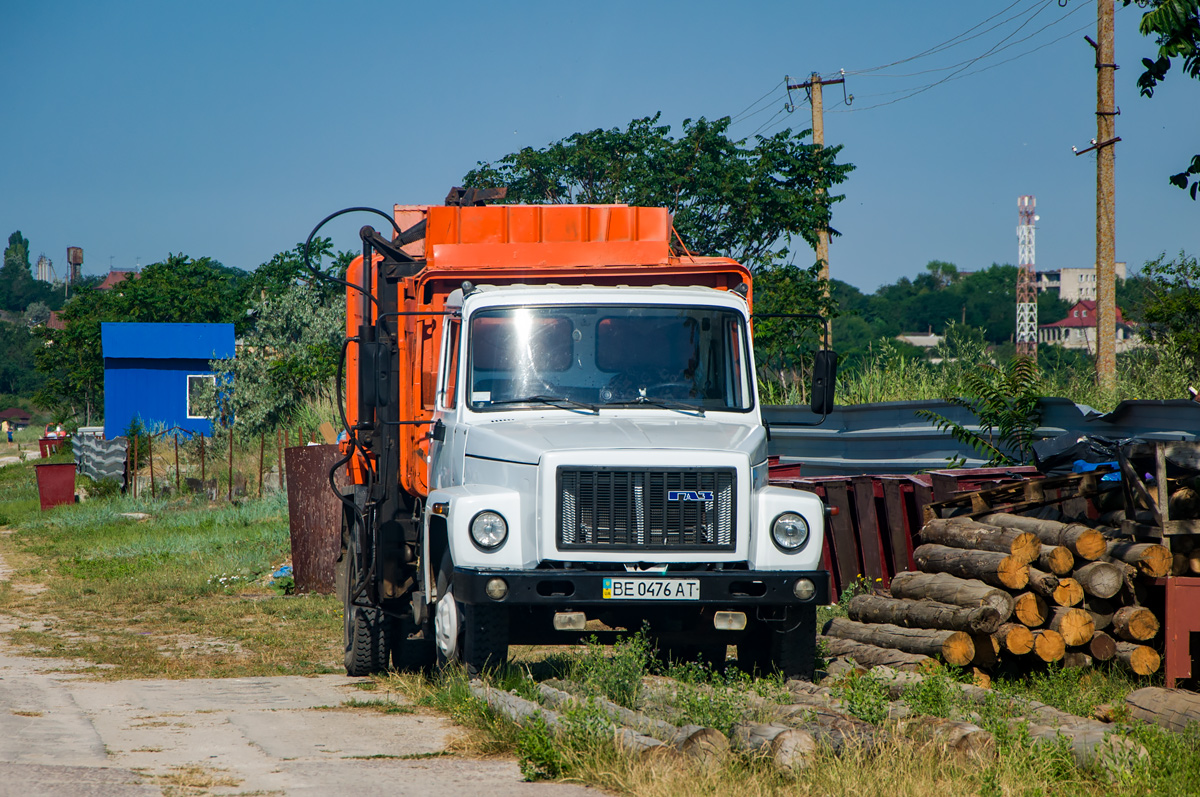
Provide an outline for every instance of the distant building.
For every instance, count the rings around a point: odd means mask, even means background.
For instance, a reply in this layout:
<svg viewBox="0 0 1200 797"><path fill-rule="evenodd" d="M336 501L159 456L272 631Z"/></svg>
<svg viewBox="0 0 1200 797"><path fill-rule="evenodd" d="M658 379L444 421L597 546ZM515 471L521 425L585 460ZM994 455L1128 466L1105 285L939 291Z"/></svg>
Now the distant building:
<svg viewBox="0 0 1200 797"><path fill-rule="evenodd" d="M136 417L148 430L178 428L189 432L211 435L212 424L196 405L197 388L216 379L209 367L209 360L234 356L234 326L229 324L109 323L101 323L101 334L105 373L105 436L109 439L123 435Z"/></svg>
<svg viewBox="0 0 1200 797"><path fill-rule="evenodd" d="M1036 286L1039 294L1055 290L1061 300L1070 303L1086 300L1096 300L1096 268L1068 268L1038 271ZM1127 271L1125 262L1117 261L1115 265L1115 275L1118 280L1125 280Z"/></svg>
<svg viewBox="0 0 1200 797"><path fill-rule="evenodd" d="M109 290L116 286L127 278L135 278L137 273L129 270L110 270L103 281L97 286L96 290Z"/></svg>
<svg viewBox="0 0 1200 797"><path fill-rule="evenodd" d="M944 336L930 332L924 333L903 333L897 336L896 339L914 346L925 348L935 348L943 342Z"/></svg>
<svg viewBox="0 0 1200 797"><path fill-rule="evenodd" d="M1050 345L1058 345L1068 349L1081 349L1095 354L1097 337L1097 302L1092 300L1083 300L1077 302L1070 310L1067 317L1054 323L1039 325L1038 342ZM1132 325L1124 321L1120 308L1116 308L1116 350L1120 352L1139 347L1142 345Z"/></svg>

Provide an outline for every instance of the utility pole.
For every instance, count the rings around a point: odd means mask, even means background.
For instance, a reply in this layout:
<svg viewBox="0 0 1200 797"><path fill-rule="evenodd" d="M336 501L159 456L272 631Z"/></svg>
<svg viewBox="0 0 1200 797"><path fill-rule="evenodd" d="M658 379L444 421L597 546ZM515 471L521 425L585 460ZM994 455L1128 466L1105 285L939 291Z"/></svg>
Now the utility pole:
<svg viewBox="0 0 1200 797"><path fill-rule="evenodd" d="M824 147L822 86L827 85L845 84L844 76L833 79L823 79L815 72L810 75L810 80L796 84L789 84L787 88L791 90L805 89L809 94L811 100L813 144L818 148ZM829 277L828 258L829 235L827 227L823 226L818 229L817 258L820 264L820 278L827 281ZM824 194L824 189L818 186L817 193L818 197Z"/></svg>
<svg viewBox="0 0 1200 797"><path fill-rule="evenodd" d="M822 79L818 73L812 72L808 81L787 85L788 90L804 89L808 91L811 102L813 143L820 151L824 145L822 86L827 85L845 84L844 75L834 79ZM828 300L829 260L828 250L829 244L829 232L827 226L823 225L817 229L817 244L816 253L819 266L819 275L824 284L824 297ZM824 187L818 186L816 193L819 203L824 193ZM826 335L826 347L832 346L831 335Z"/></svg>
<svg viewBox="0 0 1200 797"><path fill-rule="evenodd" d="M1115 250L1115 194L1114 181L1115 151L1113 145L1121 140L1115 133L1115 117L1118 113L1114 100L1114 27L1115 0L1097 0L1098 10L1097 41L1084 37L1095 50L1095 67L1097 71L1097 136L1089 148L1074 151L1078 155L1095 150L1097 159L1096 229L1097 364L1096 373L1098 386L1106 392L1116 390L1116 355Z"/></svg>

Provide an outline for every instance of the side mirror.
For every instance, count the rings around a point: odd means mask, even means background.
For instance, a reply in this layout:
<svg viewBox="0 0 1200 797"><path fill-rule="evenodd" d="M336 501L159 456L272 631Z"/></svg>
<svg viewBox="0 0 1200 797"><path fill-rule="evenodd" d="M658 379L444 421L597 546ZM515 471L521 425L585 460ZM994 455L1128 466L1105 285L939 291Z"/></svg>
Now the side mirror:
<svg viewBox="0 0 1200 797"><path fill-rule="evenodd" d="M829 414L833 411L837 366L837 353L830 350L820 350L815 353L811 389L811 412L824 416Z"/></svg>

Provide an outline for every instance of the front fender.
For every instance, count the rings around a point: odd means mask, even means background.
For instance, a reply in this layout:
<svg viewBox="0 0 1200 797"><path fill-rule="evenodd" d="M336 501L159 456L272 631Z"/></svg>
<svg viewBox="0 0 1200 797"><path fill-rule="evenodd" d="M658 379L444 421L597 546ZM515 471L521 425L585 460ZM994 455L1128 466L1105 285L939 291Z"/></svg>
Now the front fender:
<svg viewBox="0 0 1200 797"><path fill-rule="evenodd" d="M754 510L752 543L750 553L750 568L757 570L821 570L821 563L825 523L825 508L823 503L815 494L789 488L766 486L758 490L753 497ZM798 513L806 519L809 525L809 537L805 545L795 552L785 552L775 545L771 536L771 524L781 514L789 511Z"/></svg>
<svg viewBox="0 0 1200 797"><path fill-rule="evenodd" d="M514 568L531 569L537 564L533 534L521 526L522 496L515 490L493 486L463 485L430 491L426 504L425 531L422 554L426 570L426 583L433 583L439 563L430 561L430 524L436 509L444 505L451 559L456 567L477 568ZM478 513L488 510L497 512L504 517L508 526L508 535L504 543L493 551L485 551L475 545L470 536L470 523Z"/></svg>

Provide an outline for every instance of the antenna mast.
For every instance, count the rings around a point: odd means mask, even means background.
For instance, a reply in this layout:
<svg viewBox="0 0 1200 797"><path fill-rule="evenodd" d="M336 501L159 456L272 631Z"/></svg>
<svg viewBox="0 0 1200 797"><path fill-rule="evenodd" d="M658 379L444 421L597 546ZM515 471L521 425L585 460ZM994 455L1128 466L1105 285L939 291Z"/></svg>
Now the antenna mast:
<svg viewBox="0 0 1200 797"><path fill-rule="evenodd" d="M1016 352L1018 356L1030 357L1036 361L1038 337L1038 317L1035 263L1035 223L1038 218L1035 214L1035 196L1023 195L1018 198L1019 224L1017 228L1019 255L1019 268L1016 286Z"/></svg>

